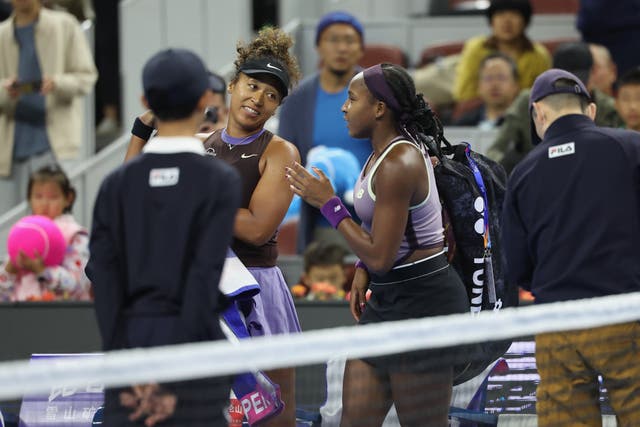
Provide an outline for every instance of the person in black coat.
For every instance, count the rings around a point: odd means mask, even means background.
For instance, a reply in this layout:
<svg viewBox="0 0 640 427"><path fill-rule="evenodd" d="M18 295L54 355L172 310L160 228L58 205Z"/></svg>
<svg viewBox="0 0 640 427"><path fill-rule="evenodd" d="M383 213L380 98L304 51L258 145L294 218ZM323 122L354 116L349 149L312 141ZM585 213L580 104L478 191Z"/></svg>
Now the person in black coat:
<svg viewBox="0 0 640 427"><path fill-rule="evenodd" d="M636 292L640 291L640 159L640 133L628 130L599 127L594 123L596 107L587 88L577 76L561 69L551 69L539 75L531 90L529 108L532 125L532 140L535 146L514 169L509 179L503 214L503 245L507 260L507 280L531 291L537 304L558 302ZM640 347L640 322L633 322L569 331L551 332L536 335L536 362L540 377L536 408L539 426L576 425L599 425L602 419L598 394L600 374L609 393L610 403L620 425L640 425L640 397L637 392L640 374L636 348Z"/></svg>

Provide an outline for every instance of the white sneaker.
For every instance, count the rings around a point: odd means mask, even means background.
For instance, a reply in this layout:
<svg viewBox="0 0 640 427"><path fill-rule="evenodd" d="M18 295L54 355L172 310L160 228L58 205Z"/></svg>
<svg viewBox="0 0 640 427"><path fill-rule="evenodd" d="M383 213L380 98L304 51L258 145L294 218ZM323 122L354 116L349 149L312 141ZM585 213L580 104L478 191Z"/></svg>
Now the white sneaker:
<svg viewBox="0 0 640 427"><path fill-rule="evenodd" d="M96 136L105 136L118 134L120 129L118 123L114 119L105 117L102 120L96 128Z"/></svg>

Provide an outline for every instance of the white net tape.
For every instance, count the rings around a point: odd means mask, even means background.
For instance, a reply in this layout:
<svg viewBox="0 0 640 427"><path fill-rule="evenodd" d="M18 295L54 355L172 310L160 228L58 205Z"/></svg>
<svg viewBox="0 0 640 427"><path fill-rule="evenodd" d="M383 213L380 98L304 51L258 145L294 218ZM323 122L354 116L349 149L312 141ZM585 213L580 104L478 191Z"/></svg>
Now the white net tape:
<svg viewBox="0 0 640 427"><path fill-rule="evenodd" d="M434 348L533 335L544 332L580 329L632 321L640 318L640 293L628 294L542 305L505 309L498 312L483 312L477 316L465 314L353 327L347 327L319 330L292 335L283 335L249 339L234 343L221 341L111 352L103 356L70 360L58 359L7 362L0 364L0 399L17 398L30 393L47 392L55 387L80 387L89 384L103 384L107 387L143 383L176 381L244 372L253 369L269 369L322 363L334 357L354 358L381 355L428 348Z"/></svg>

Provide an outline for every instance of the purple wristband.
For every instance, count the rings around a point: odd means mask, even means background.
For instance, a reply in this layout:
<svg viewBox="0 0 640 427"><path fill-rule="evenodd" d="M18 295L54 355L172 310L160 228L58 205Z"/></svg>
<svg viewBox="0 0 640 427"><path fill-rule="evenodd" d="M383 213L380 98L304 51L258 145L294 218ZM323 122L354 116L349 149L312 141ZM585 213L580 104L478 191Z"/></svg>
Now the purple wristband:
<svg viewBox="0 0 640 427"><path fill-rule="evenodd" d="M331 225L332 227L337 229L338 226L341 221L346 218L352 218L349 212L343 204L339 197L334 196L320 208L320 211L325 218Z"/></svg>
<svg viewBox="0 0 640 427"><path fill-rule="evenodd" d="M358 268L362 269L368 272L368 269L366 265L360 260L359 260L355 263L355 267L356 269Z"/></svg>

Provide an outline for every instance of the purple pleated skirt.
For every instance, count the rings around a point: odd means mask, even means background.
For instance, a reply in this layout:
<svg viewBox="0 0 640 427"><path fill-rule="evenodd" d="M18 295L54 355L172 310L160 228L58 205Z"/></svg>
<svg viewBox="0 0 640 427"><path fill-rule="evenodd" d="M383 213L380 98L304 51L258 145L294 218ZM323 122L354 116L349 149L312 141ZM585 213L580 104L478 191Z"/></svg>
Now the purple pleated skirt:
<svg viewBox="0 0 640 427"><path fill-rule="evenodd" d="M288 286L279 268L275 267L262 268L258 267L247 267L261 287L260 293L254 297L254 306L246 320L248 325L249 333L253 336L284 334L301 332L301 330L295 306Z"/></svg>

